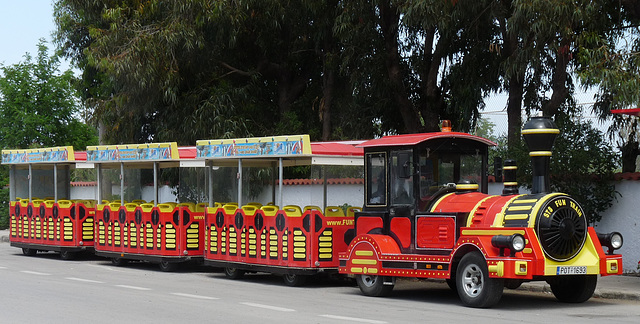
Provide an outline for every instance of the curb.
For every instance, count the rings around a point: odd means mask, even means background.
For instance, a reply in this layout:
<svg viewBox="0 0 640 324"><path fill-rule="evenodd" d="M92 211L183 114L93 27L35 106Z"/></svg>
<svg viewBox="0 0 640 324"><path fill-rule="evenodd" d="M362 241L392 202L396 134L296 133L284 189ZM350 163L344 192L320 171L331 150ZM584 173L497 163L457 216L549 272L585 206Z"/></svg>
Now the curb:
<svg viewBox="0 0 640 324"><path fill-rule="evenodd" d="M591 298L613 299L620 300L640 300L640 294L609 290L605 289L600 289L596 288L596 290ZM524 284L516 290L525 290L526 291L552 294L549 284L542 285L528 284Z"/></svg>

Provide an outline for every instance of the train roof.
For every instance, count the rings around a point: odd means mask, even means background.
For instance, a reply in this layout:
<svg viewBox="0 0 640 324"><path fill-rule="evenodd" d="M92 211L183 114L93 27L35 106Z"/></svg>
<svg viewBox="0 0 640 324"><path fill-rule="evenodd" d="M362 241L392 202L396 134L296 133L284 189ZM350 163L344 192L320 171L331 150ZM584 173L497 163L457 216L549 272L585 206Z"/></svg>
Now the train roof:
<svg viewBox="0 0 640 324"><path fill-rule="evenodd" d="M36 168L40 168L40 166L59 164L74 165L79 162L81 163L86 161L86 154L83 152L75 152L72 146L62 146L60 147L39 148L31 149L18 149L2 150L2 164L11 165L15 165L21 168L26 168L31 165Z"/></svg>
<svg viewBox="0 0 640 324"><path fill-rule="evenodd" d="M435 132L431 133L424 133L408 134L385 136L384 137L367 141L357 146L359 148L383 147L400 146L412 146L424 142L437 139L450 138L460 138L475 141L490 146L496 146L497 144L487 139L466 133L456 132Z"/></svg>
<svg viewBox="0 0 640 324"><path fill-rule="evenodd" d="M197 153L196 160L204 160L216 166L237 166L241 159L243 166L252 166L261 167L276 166L281 159L283 166L308 165L363 165L363 149L355 147L363 141L311 142L309 135L285 135L281 136L210 140L199 140L196 145Z"/></svg>
<svg viewBox="0 0 640 324"><path fill-rule="evenodd" d="M72 146L65 147L13 150L3 150L2 164L14 164L21 168L31 165L36 167L40 166L50 168L52 164L68 164L80 168L93 168L96 163L108 168L117 168L123 161L126 168L152 168L154 162L158 162L162 168L171 167L204 167L207 160L217 166L236 166L241 158L244 166L272 166L282 157L284 166L301 165L363 165L363 149L355 146L365 141L344 141L310 142L308 135L286 136L199 141L197 146L178 147L175 142L160 143L105 145L89 146L86 151L74 151Z"/></svg>

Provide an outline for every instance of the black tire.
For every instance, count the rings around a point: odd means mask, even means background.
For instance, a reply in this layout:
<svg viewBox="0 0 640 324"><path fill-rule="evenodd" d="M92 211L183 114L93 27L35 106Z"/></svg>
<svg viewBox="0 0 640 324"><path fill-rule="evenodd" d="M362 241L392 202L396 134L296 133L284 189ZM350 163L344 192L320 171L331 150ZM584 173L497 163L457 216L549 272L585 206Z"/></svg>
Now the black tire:
<svg viewBox="0 0 640 324"><path fill-rule="evenodd" d="M455 277L452 277L454 278L446 279L446 282L449 288L454 291L457 292L457 286Z"/></svg>
<svg viewBox="0 0 640 324"><path fill-rule="evenodd" d="M304 275L290 274L287 274L283 275L283 280L286 285L292 287L298 287L302 286L307 282L308 278L308 276Z"/></svg>
<svg viewBox="0 0 640 324"><path fill-rule="evenodd" d="M75 259L76 253L70 251L62 250L64 251L60 251L60 258L63 260L71 260Z"/></svg>
<svg viewBox="0 0 640 324"><path fill-rule="evenodd" d="M456 278L458 295L463 303L467 306L479 308L486 308L494 306L501 298L504 288L504 279L490 278L486 261L480 252L472 252L465 255L461 260L457 268Z"/></svg>
<svg viewBox="0 0 640 324"><path fill-rule="evenodd" d="M114 257L110 259L112 260L111 261L112 265L117 266L123 266L127 264L129 260L118 257Z"/></svg>
<svg viewBox="0 0 640 324"><path fill-rule="evenodd" d="M37 254L37 250L29 248L22 248L23 255L28 256L35 256Z"/></svg>
<svg viewBox="0 0 640 324"><path fill-rule="evenodd" d="M246 271L242 270L236 268L226 267L224 269L225 276L230 279L239 279L243 277Z"/></svg>
<svg viewBox="0 0 640 324"><path fill-rule="evenodd" d="M359 287L363 294L367 296L378 297L386 296L393 290L394 286L393 284L389 284L385 285L383 276L359 275L356 277L356 281Z"/></svg>
<svg viewBox="0 0 640 324"><path fill-rule="evenodd" d="M549 282L552 291L554 295L559 301L567 303L581 303L587 301L593 296L597 283L597 275L586 275L584 276L575 276L557 277Z"/></svg>
<svg viewBox="0 0 640 324"><path fill-rule="evenodd" d="M172 272L176 270L178 266L178 263L166 261L167 260L163 260L159 263L159 267L161 271L166 272Z"/></svg>

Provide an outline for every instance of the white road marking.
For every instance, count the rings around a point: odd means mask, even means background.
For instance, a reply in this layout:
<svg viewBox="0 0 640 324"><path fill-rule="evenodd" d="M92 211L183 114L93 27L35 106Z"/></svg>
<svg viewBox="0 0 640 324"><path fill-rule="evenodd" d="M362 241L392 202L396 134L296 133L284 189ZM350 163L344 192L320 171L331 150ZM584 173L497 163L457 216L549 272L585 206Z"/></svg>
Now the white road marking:
<svg viewBox="0 0 640 324"><path fill-rule="evenodd" d="M136 290L147 291L152 290L149 288L135 286L125 285L114 285L117 287L123 288Z"/></svg>
<svg viewBox="0 0 640 324"><path fill-rule="evenodd" d="M216 297L211 297L207 296L197 295L182 293L171 293L172 295L184 297L199 299L210 300L216 300L221 299Z"/></svg>
<svg viewBox="0 0 640 324"><path fill-rule="evenodd" d="M240 304L242 304L248 306L255 307L272 310L276 311L287 312L295 312L295 310L293 309L280 307L268 305L254 303L248 302L244 302Z"/></svg>
<svg viewBox="0 0 640 324"><path fill-rule="evenodd" d="M344 321L350 321L364 323L379 324L383 324L388 322L375 320L361 318L351 317L332 315L327 314L325 315L320 315L318 316L322 317L339 320Z"/></svg>
<svg viewBox="0 0 640 324"><path fill-rule="evenodd" d="M67 277L64 279L71 280L80 282L91 283L96 283L101 284L105 282L99 281L88 279L79 278L71 277Z"/></svg>
<svg viewBox="0 0 640 324"><path fill-rule="evenodd" d="M21 273L29 274L45 276L48 276L52 274L40 272L25 270L20 272L23 272Z"/></svg>

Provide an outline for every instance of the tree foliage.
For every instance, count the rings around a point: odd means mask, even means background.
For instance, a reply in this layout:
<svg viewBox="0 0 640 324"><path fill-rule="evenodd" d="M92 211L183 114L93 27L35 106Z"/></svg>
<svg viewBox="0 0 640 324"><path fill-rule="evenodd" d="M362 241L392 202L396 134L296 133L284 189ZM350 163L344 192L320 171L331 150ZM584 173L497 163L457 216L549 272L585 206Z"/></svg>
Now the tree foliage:
<svg viewBox="0 0 640 324"><path fill-rule="evenodd" d="M38 45L38 52L35 59L27 53L23 62L8 66L0 66L0 119L4 121L0 126L0 145L2 149L11 149L59 146L73 146L77 149L83 149L88 145L97 144L97 134L94 128L88 126L80 120L81 106L74 83L75 79L71 70L59 73L59 59L55 56L50 57L45 42L41 40ZM8 224L9 191L6 186L9 180L7 167L2 167L0 171L0 228L6 228Z"/></svg>
<svg viewBox="0 0 640 324"><path fill-rule="evenodd" d="M506 109L509 117L508 145L515 151L519 147L523 113L529 115L539 111L558 120L579 115L581 109L572 97L580 84L572 72L585 71L581 80L587 85L598 85L598 72L589 72L598 61L588 56L608 57L602 46L615 46L617 25L636 18L625 9L623 19L617 14L630 0L613 3L607 0L458 0L446 1L426 0L324 1L246 0L209 1L205 0L139 1L58 0L56 4L57 42L62 52L83 70L83 100L93 108L92 122L102 125L104 142L119 143L161 141L174 141L190 145L197 139L301 133L309 133L314 140L370 138L386 134L435 131L443 119L452 120L456 130L467 131L474 129L486 97L495 92L507 92L509 97ZM583 128L566 128L571 132L585 135ZM612 98L608 91L601 99ZM600 163L594 160L571 162Z"/></svg>

